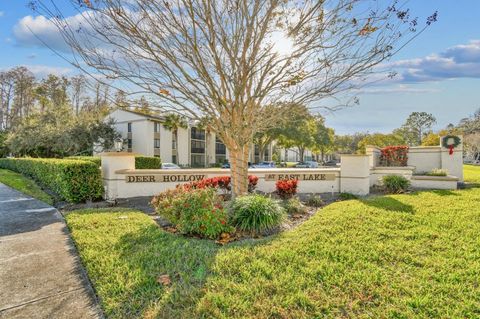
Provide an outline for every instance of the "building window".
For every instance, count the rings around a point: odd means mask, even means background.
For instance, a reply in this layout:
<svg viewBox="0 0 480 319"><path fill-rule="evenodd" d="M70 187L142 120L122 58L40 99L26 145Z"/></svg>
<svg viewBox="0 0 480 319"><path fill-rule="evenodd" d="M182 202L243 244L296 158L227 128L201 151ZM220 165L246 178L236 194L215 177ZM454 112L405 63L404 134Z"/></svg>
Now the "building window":
<svg viewBox="0 0 480 319"><path fill-rule="evenodd" d="M128 147L127 145L128 150L129 149L132 149L132 139L128 139L127 142Z"/></svg>
<svg viewBox="0 0 480 319"><path fill-rule="evenodd" d="M127 123L127 132L130 133L132 132L132 123L128 122L130 123Z"/></svg>
<svg viewBox="0 0 480 319"><path fill-rule="evenodd" d="M191 130L191 139L201 140L205 140L205 131L203 130L197 129L199 128L192 127Z"/></svg>
<svg viewBox="0 0 480 319"><path fill-rule="evenodd" d="M154 148L160 148L160 139L154 139Z"/></svg>
<svg viewBox="0 0 480 319"><path fill-rule="evenodd" d="M177 134L172 134L172 148L174 151L177 147Z"/></svg>
<svg viewBox="0 0 480 319"><path fill-rule="evenodd" d="M191 167L205 167L205 156L203 155L191 155Z"/></svg>
<svg viewBox="0 0 480 319"><path fill-rule="evenodd" d="M191 153L202 154L206 153L205 152L205 143L204 141L192 140L191 143Z"/></svg>
<svg viewBox="0 0 480 319"><path fill-rule="evenodd" d="M215 151L216 155L226 155L226 147L223 143L219 142L216 142L215 147Z"/></svg>
<svg viewBox="0 0 480 319"><path fill-rule="evenodd" d="M177 164L177 156L176 155L172 155L172 162L175 164Z"/></svg>
<svg viewBox="0 0 480 319"><path fill-rule="evenodd" d="M216 155L215 159L215 163L218 164L223 164L227 162L226 156L224 155Z"/></svg>
<svg viewBox="0 0 480 319"><path fill-rule="evenodd" d="M154 122L154 132L156 133L160 132L160 123L156 122Z"/></svg>

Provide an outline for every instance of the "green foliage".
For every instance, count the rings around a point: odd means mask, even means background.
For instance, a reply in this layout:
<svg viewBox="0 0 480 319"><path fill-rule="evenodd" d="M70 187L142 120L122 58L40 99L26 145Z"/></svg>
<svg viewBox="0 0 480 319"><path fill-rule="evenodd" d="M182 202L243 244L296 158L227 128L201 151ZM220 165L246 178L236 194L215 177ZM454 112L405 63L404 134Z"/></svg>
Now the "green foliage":
<svg viewBox="0 0 480 319"><path fill-rule="evenodd" d="M0 159L1 157L5 157L9 154L9 150L7 145L6 142L8 135L9 134L5 131L0 131Z"/></svg>
<svg viewBox="0 0 480 319"><path fill-rule="evenodd" d="M284 218L284 210L274 199L257 194L254 195L242 196L236 198L230 207L232 224L243 231L247 231L258 234L264 231L272 229L280 225Z"/></svg>
<svg viewBox="0 0 480 319"><path fill-rule="evenodd" d="M58 194L60 198L70 202L82 202L88 200L100 199L103 193L103 188L99 166L91 162L78 160L56 159L15 158L9 158L7 159L0 159L0 167L14 171L30 177L43 186Z"/></svg>
<svg viewBox="0 0 480 319"><path fill-rule="evenodd" d="M175 225L180 232L187 234L193 234L212 239L217 238L221 233L233 231L231 227L227 225L228 216L226 211L223 207L221 198L216 194L216 189L210 188L187 189L179 187L174 190L168 190L156 196L152 200L152 204L159 215L165 218Z"/></svg>
<svg viewBox="0 0 480 319"><path fill-rule="evenodd" d="M161 159L158 157L136 156L135 157L135 168L138 169L160 169L161 167ZM69 156L71 157L67 157L67 159L71 159L84 160L93 162L100 167L101 163L101 159L100 157L90 156Z"/></svg>
<svg viewBox="0 0 480 319"><path fill-rule="evenodd" d="M136 156L135 159L135 165L136 169L160 169L161 167L161 159L158 157L137 156Z"/></svg>
<svg viewBox="0 0 480 319"><path fill-rule="evenodd" d="M446 176L448 175L448 171L444 169L439 169L438 168L431 170L432 171L426 173L427 176Z"/></svg>
<svg viewBox="0 0 480 319"><path fill-rule="evenodd" d="M311 207L320 207L324 205L324 201L322 199L320 195L316 195L312 194L307 198L306 205L310 206Z"/></svg>
<svg viewBox="0 0 480 319"><path fill-rule="evenodd" d="M342 201L353 200L358 199L358 196L355 195L350 193L343 192L338 195L338 199Z"/></svg>
<svg viewBox="0 0 480 319"><path fill-rule="evenodd" d="M0 169L0 182L23 193L40 200L53 206L54 201L52 197L41 189L42 188L32 180L26 177L19 173L4 169Z"/></svg>
<svg viewBox="0 0 480 319"><path fill-rule="evenodd" d="M396 194L403 193L408 190L408 189L410 185L410 181L406 178L404 176L394 175L387 175L382 178L384 189L389 193Z"/></svg>
<svg viewBox="0 0 480 319"><path fill-rule="evenodd" d="M118 136L113 126L113 122L104 122L102 116L98 114L92 114L85 112L78 116L73 113L72 109L64 105L56 105L55 107L51 106L46 107L42 112L36 112L25 118L19 120L15 128L9 134L6 144L13 154L23 156L42 157L46 158L51 157L63 157L78 154L91 154L93 145L95 142L103 141L102 146L107 149L112 147L113 139Z"/></svg>
<svg viewBox="0 0 480 319"><path fill-rule="evenodd" d="M368 136L368 133L354 133L356 134L348 135L335 135L334 138L334 148L338 153L345 154L352 154L357 153L361 150L358 149L359 142L367 136ZM365 146L364 144L363 147Z"/></svg>
<svg viewBox="0 0 480 319"><path fill-rule="evenodd" d="M403 126L397 131L402 133L404 138L408 144L413 145L419 145L422 143L422 139L424 135L436 122L436 118L431 114L424 112L412 112L409 116Z"/></svg>
<svg viewBox="0 0 480 319"><path fill-rule="evenodd" d="M366 146L370 145L382 148L384 147L398 145L404 145L407 143L402 136L394 133L390 134L374 133L375 134L370 134L364 137L358 144L358 151L363 154L365 154Z"/></svg>
<svg viewBox="0 0 480 319"><path fill-rule="evenodd" d="M283 201L283 206L287 214L291 215L300 214L305 214L308 212L308 208L304 205L301 202L297 197L294 197L287 200Z"/></svg>

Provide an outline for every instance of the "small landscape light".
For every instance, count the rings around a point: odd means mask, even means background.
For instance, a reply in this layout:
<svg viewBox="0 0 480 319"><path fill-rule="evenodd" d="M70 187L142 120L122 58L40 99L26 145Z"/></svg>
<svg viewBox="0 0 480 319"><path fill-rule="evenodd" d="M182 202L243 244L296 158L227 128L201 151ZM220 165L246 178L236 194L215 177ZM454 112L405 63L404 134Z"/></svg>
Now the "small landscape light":
<svg viewBox="0 0 480 319"><path fill-rule="evenodd" d="M114 140L114 147L117 152L121 152L123 148L123 139L119 137Z"/></svg>

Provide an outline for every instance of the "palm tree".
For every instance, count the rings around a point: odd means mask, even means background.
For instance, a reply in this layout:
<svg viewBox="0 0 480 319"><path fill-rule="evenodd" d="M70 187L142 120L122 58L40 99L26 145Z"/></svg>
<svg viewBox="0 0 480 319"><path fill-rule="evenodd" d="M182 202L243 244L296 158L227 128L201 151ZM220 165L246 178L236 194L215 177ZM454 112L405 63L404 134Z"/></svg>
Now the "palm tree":
<svg viewBox="0 0 480 319"><path fill-rule="evenodd" d="M188 124L186 118L178 114L172 113L166 115L164 120L162 124L165 128L171 131L174 137L174 149L177 150L178 148L178 129L181 128L185 129L188 128Z"/></svg>

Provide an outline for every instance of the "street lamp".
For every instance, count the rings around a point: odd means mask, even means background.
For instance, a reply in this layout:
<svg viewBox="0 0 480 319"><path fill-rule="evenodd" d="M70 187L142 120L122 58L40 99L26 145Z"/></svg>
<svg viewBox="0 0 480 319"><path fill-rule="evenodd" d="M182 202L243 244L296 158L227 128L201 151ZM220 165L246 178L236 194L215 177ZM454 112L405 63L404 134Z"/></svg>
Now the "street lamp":
<svg viewBox="0 0 480 319"><path fill-rule="evenodd" d="M121 152L123 148L123 139L119 137L114 140L114 147L117 152Z"/></svg>

